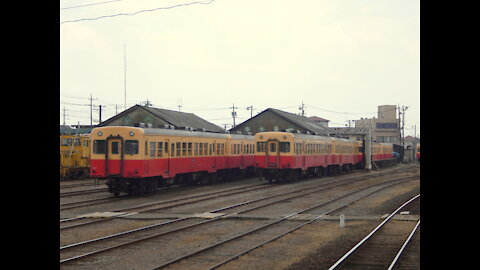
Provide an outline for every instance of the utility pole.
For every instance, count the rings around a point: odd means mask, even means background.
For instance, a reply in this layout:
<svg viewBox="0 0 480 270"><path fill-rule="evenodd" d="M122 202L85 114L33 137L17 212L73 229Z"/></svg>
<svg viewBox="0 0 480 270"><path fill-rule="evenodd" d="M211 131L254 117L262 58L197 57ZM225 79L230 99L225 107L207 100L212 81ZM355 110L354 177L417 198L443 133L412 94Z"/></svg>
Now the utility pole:
<svg viewBox="0 0 480 270"><path fill-rule="evenodd" d="M99 125L102 121L102 105L99 105Z"/></svg>
<svg viewBox="0 0 480 270"><path fill-rule="evenodd" d="M253 105L246 108L246 109L251 111L251 119L253 116L253 108L254 110L253 106Z"/></svg>
<svg viewBox="0 0 480 270"><path fill-rule="evenodd" d="M181 111L182 103L182 99L177 99L177 106L179 109L178 108L179 112Z"/></svg>
<svg viewBox="0 0 480 270"><path fill-rule="evenodd" d="M304 109L305 109L303 101L302 100L302 104L300 108L299 106L299 110L301 110L301 115L304 116L305 112L304 114Z"/></svg>
<svg viewBox="0 0 480 270"><path fill-rule="evenodd" d="M404 126L405 116L405 112L408 108L408 106L402 106L401 111L402 109L402 135L401 133L402 139L402 147L404 147Z"/></svg>
<svg viewBox="0 0 480 270"><path fill-rule="evenodd" d="M233 103L233 107L229 107L229 109L233 109L232 113L231 114L233 118L233 127L237 126L235 124L235 119L237 115L237 112L236 114L235 109L238 109L238 107L235 107Z"/></svg>
<svg viewBox="0 0 480 270"><path fill-rule="evenodd" d="M67 125L66 124L65 119L66 116L65 111L65 106L63 109L63 126Z"/></svg>
<svg viewBox="0 0 480 270"><path fill-rule="evenodd" d="M126 110L126 44L124 44L124 110Z"/></svg>
<svg viewBox="0 0 480 270"><path fill-rule="evenodd" d="M90 101L90 126L94 125L93 124L93 114L92 116L93 110L93 105L92 101L95 100L96 100L96 98L94 99L92 98L92 94L91 94L89 99Z"/></svg>

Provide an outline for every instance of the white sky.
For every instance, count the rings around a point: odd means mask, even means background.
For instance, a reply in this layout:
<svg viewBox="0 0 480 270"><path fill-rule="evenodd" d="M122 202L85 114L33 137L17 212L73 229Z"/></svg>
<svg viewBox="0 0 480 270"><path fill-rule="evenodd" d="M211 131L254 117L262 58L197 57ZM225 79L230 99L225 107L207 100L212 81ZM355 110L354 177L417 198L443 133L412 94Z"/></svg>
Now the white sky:
<svg viewBox="0 0 480 270"><path fill-rule="evenodd" d="M121 16L74 22L68 21L172 6L195 2L187 0L118 0L113 2L83 7L68 8L113 0L61 0L60 16L60 123L63 124L63 109L66 109L66 124L90 124L90 94L94 97L93 105L102 105L102 121L112 117L117 107L119 112L124 111L124 44L126 44L127 94L127 108L149 100L155 107L176 110L181 101L181 111L193 113L220 126L233 123L230 108L235 103L237 114L236 125L251 117L247 107L254 105L254 115L270 107L298 114L303 100L306 116L317 116L330 120L330 126L345 126L348 120L377 116L377 105L408 105L405 121L405 135L413 135L416 124L417 137L420 133L420 7L419 0L311 0L295 1L273 0L217 0L207 4L195 4L141 13L134 16ZM98 110L93 110L94 125L98 120Z"/></svg>

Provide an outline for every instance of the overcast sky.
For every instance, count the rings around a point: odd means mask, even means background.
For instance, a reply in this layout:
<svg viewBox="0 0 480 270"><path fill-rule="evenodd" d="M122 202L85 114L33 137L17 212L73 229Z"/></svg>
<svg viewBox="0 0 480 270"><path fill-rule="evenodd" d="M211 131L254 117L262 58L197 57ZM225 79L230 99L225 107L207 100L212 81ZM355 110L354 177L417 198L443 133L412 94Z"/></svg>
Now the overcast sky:
<svg viewBox="0 0 480 270"><path fill-rule="evenodd" d="M98 123L98 105L102 105L102 121L124 110L125 77L124 50L126 45L126 102L128 107L150 101L154 107L176 110L193 113L220 126L232 125L231 108L235 104L237 114L236 125L250 118L249 105L254 107L253 116L270 107L298 114L300 105L304 102L306 116L317 116L330 120L330 127L346 126L348 120L377 116L377 105L408 106L405 121L406 135L413 135L416 124L417 137L420 133L420 7L419 0L309 0L295 1L273 0L207 0L203 2L164 0L61 0L60 12L60 121L62 125L64 108L66 113L66 124L90 124L90 94L96 109L93 113L94 124ZM120 14L133 14L137 15L101 17Z"/></svg>

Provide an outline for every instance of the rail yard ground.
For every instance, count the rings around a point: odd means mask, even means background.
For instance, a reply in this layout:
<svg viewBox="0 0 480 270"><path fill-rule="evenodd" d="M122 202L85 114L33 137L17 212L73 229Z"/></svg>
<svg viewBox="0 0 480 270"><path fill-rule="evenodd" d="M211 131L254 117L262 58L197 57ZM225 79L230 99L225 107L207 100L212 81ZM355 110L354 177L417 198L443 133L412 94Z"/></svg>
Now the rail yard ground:
<svg viewBox="0 0 480 270"><path fill-rule="evenodd" d="M420 166L416 164L400 164L396 166L370 172L360 171L329 177L303 179L297 182L270 184L255 177L210 185L186 186L160 190L154 194L143 196L123 196L116 198L105 190L104 182L90 179L60 182L60 269L214 269L327 269L374 229L389 214L406 201L420 193ZM407 210L393 217L385 232L393 232L376 241L400 246L394 232L408 232L420 218L420 201L416 200ZM400 258L396 269L420 269L420 231L417 231ZM366 248L363 258L383 256L381 252L371 255ZM345 216L345 227L339 227L340 215Z"/></svg>

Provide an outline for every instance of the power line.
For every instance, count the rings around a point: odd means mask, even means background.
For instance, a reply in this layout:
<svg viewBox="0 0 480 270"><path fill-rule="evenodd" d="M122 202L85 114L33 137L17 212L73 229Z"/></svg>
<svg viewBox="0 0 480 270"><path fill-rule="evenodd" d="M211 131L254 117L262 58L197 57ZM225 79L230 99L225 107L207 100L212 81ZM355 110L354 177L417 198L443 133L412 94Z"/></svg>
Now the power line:
<svg viewBox="0 0 480 270"><path fill-rule="evenodd" d="M146 10L142 10L130 13L122 13L110 15L107 15L94 18L85 18L81 19L64 21L59 24L61 24L75 22L84 21L91 20L89 21L97 20L105 18L108 18L120 16L133 16L142 13L147 12L158 11L156 10L171 9L176 8L182 6L187 6L197 4L207 5L215 1L216 0L211 0L208 2L194 2L182 4L166 7L162 7L151 9Z"/></svg>
<svg viewBox="0 0 480 270"><path fill-rule="evenodd" d="M75 6L70 7L62 8L59 10L64 10L77 8L91 6L104 4L109 3L121 1L122 0L112 0L110 1L100 2L88 4Z"/></svg>

